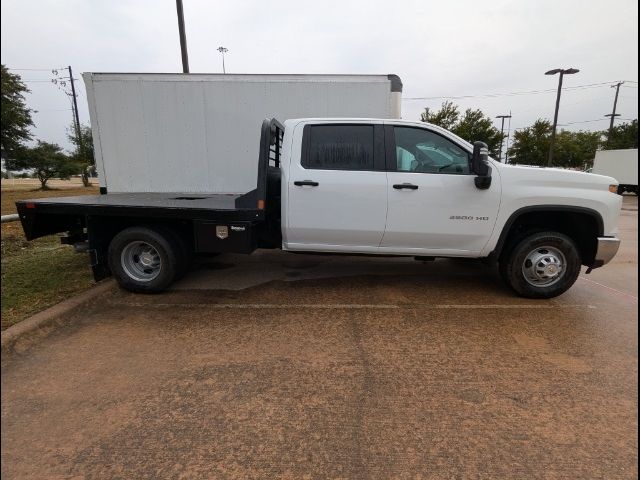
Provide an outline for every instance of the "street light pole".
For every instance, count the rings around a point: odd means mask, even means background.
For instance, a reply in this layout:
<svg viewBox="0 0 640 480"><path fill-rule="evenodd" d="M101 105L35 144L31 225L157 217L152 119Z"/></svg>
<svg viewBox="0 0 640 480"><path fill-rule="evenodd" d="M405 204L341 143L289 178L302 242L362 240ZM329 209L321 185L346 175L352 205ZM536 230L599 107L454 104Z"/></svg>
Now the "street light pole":
<svg viewBox="0 0 640 480"><path fill-rule="evenodd" d="M501 142L500 144L498 160L501 161L502 157L502 148L504 141L504 133L503 135L504 129L504 125L505 119L509 118L510 120L511 116L510 114L508 115L499 115L495 117L501 119Z"/></svg>
<svg viewBox="0 0 640 480"><path fill-rule="evenodd" d="M560 71L556 102L554 116L552 131L550 142L550 148L548 158L548 166L552 168L553 160L554 147L557 124L559 109L561 93L563 81L564 72Z"/></svg>
<svg viewBox="0 0 640 480"><path fill-rule="evenodd" d="M228 49L222 46L221 46L216 49L222 54L223 75L224 74L226 74L225 63L225 53L228 52Z"/></svg>
<svg viewBox="0 0 640 480"><path fill-rule="evenodd" d="M187 49L186 36L184 21L184 16L182 0L176 0L177 13L178 21L179 32L181 51L182 62L183 68L183 73L189 73L189 66Z"/></svg>
<svg viewBox="0 0 640 480"><path fill-rule="evenodd" d="M579 72L579 70L574 68L567 69L555 69L545 72L545 75L554 75L558 73L560 74L559 79L556 102L555 109L553 126L552 131L550 142L550 146L548 160L548 166L551 167L553 162L553 155L555 139L557 124L560 101L562 87L563 81L563 76L566 74L574 74Z"/></svg>
<svg viewBox="0 0 640 480"><path fill-rule="evenodd" d="M511 120L511 110L509 116L510 114L508 125L508 129L506 146L505 157L505 164L509 164L509 152L510 138L510 134L511 126L510 128Z"/></svg>

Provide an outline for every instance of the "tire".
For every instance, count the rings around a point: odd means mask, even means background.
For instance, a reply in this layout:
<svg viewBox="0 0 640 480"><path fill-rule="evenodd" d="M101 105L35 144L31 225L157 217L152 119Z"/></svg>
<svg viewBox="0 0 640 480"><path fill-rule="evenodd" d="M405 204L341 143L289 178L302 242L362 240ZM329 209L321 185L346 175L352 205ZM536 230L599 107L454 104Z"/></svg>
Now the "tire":
<svg viewBox="0 0 640 480"><path fill-rule="evenodd" d="M108 251L108 261L111 271L121 288L135 293L158 293L164 291L174 280L179 272L181 256L180 248L175 239L164 227L130 227L118 233L111 241Z"/></svg>
<svg viewBox="0 0 640 480"><path fill-rule="evenodd" d="M177 259L177 268L175 280L182 278L188 271L191 265L193 257L193 252L191 247L184 235L169 227L159 226L153 228L171 241L175 248Z"/></svg>
<svg viewBox="0 0 640 480"><path fill-rule="evenodd" d="M503 281L521 297L546 299L555 297L567 291L575 282L579 276L581 265L581 257L578 249L573 241L565 235L558 232L546 231L531 234L521 240L508 252L500 263L500 271Z"/></svg>

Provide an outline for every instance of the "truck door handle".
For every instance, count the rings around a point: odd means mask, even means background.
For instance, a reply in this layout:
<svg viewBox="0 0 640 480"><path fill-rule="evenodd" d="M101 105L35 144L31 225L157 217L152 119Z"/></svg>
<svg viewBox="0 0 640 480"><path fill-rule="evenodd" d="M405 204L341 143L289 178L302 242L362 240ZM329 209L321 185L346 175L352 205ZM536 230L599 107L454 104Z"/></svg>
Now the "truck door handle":
<svg viewBox="0 0 640 480"><path fill-rule="evenodd" d="M294 185L299 186L310 186L315 187L319 185L319 183L314 181L309 180L306 180L302 181L294 181Z"/></svg>
<svg viewBox="0 0 640 480"><path fill-rule="evenodd" d="M401 184L395 184L394 183L393 188L398 190L401 189L417 190L419 187L416 185L408 183L405 183Z"/></svg>

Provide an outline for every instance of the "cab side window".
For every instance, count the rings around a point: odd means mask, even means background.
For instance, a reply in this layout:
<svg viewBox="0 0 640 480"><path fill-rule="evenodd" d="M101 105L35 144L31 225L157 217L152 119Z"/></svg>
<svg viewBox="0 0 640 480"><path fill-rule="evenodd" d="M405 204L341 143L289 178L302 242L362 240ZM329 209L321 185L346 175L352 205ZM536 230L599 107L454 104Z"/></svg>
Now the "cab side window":
<svg viewBox="0 0 640 480"><path fill-rule="evenodd" d="M302 160L302 167L309 169L346 170L374 170L374 125L311 125L309 129L309 133L307 153Z"/></svg>
<svg viewBox="0 0 640 480"><path fill-rule="evenodd" d="M401 172L428 173L455 174L470 174L470 154L448 139L436 133L424 129L407 127L394 127L394 131L396 143L396 171Z"/></svg>

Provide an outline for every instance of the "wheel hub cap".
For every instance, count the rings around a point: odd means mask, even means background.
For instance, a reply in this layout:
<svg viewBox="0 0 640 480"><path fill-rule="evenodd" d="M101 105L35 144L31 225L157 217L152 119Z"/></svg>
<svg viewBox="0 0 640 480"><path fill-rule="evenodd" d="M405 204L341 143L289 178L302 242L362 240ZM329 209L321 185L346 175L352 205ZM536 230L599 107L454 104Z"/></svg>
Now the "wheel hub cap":
<svg viewBox="0 0 640 480"><path fill-rule="evenodd" d="M143 266L147 267L152 265L153 263L153 256L148 252L144 252L144 253L140 255L140 262Z"/></svg>
<svg viewBox="0 0 640 480"><path fill-rule="evenodd" d="M147 282L151 281L157 277L161 270L162 265L161 258L155 247L148 243L140 241L134 241L125 246L121 255L121 265L125 273L134 280L140 282Z"/></svg>
<svg viewBox="0 0 640 480"><path fill-rule="evenodd" d="M531 251L525 258L522 269L524 277L528 283L534 286L541 287L551 286L556 283L564 276L566 264L566 260L564 255L558 248L545 246L546 247L539 247Z"/></svg>

